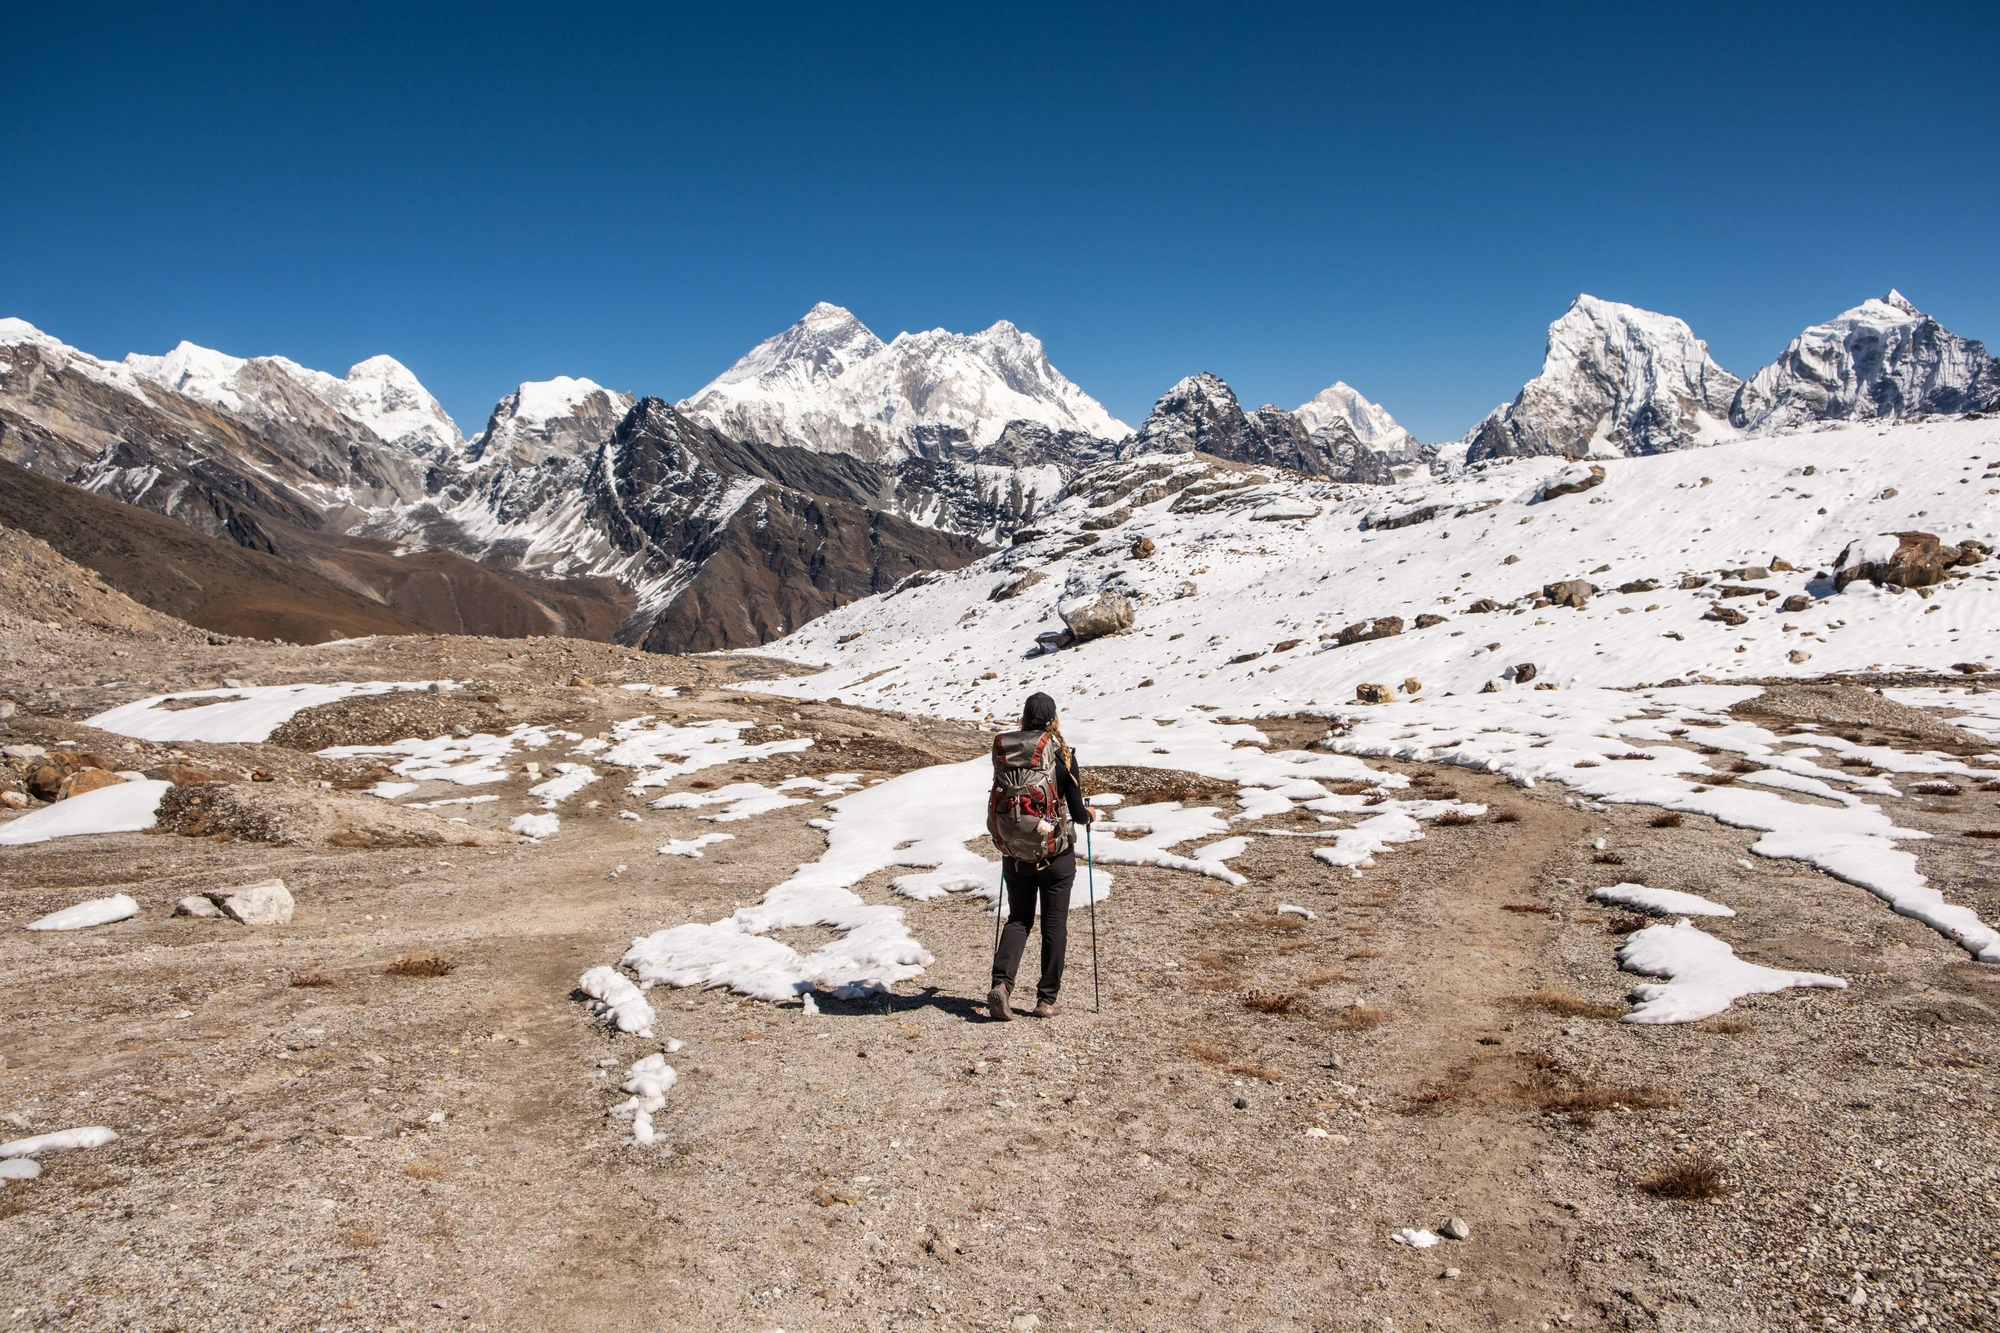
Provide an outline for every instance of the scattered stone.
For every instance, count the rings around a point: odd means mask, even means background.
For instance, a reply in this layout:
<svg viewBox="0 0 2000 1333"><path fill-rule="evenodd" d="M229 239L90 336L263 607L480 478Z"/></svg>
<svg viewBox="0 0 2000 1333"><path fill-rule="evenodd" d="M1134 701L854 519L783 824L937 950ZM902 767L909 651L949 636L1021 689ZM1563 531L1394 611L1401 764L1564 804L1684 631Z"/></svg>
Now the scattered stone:
<svg viewBox="0 0 2000 1333"><path fill-rule="evenodd" d="M1785 598L1780 609L1785 613L1792 614L1802 613L1812 608L1812 598L1803 594L1794 594Z"/></svg>
<svg viewBox="0 0 2000 1333"><path fill-rule="evenodd" d="M1080 643L1129 629L1135 621L1134 609L1130 600L1118 594L1106 591L1089 598L1078 598L1059 603L1057 609L1072 637L1072 642Z"/></svg>
<svg viewBox="0 0 2000 1333"><path fill-rule="evenodd" d="M579 674L573 674L569 679L569 685L577 688L594 689L595 685L593 681Z"/></svg>
<svg viewBox="0 0 2000 1333"><path fill-rule="evenodd" d="M1632 594L1653 591L1659 587L1658 581L1653 579L1643 579L1630 581L1620 585L1617 590L1620 594Z"/></svg>
<svg viewBox="0 0 2000 1333"><path fill-rule="evenodd" d="M1504 565L1511 565L1519 562L1518 555L1509 554L1501 563Z"/></svg>
<svg viewBox="0 0 2000 1333"><path fill-rule="evenodd" d="M1706 576L1694 575L1690 574L1682 576L1677 587L1681 590L1692 590L1706 586L1709 580Z"/></svg>
<svg viewBox="0 0 2000 1333"><path fill-rule="evenodd" d="M1133 558L1142 560L1148 559L1155 553L1156 547L1150 538L1140 536L1132 543L1131 554Z"/></svg>
<svg viewBox="0 0 2000 1333"><path fill-rule="evenodd" d="M294 899L282 879L274 878L234 890L220 898L218 904L226 915L245 925L285 925L293 918Z"/></svg>
<svg viewBox="0 0 2000 1333"><path fill-rule="evenodd" d="M0 747L0 755L10 759L23 760L42 758L48 753L40 746L29 744L18 744Z"/></svg>
<svg viewBox="0 0 2000 1333"><path fill-rule="evenodd" d="M195 785L220 782L225 780L219 776L191 766L177 763L168 763L146 770L144 774L148 779L168 781L176 785Z"/></svg>
<svg viewBox="0 0 2000 1333"><path fill-rule="evenodd" d="M1738 626L1747 622L1748 618L1744 613L1731 607L1716 604L1701 618L1720 622L1733 626Z"/></svg>
<svg viewBox="0 0 2000 1333"><path fill-rule="evenodd" d="M1572 579L1545 585L1543 595L1550 604L1565 606L1580 610L1586 606L1589 597L1598 594L1599 588L1581 579Z"/></svg>
<svg viewBox="0 0 2000 1333"><path fill-rule="evenodd" d="M989 595L989 600L996 602L1010 600L1029 588L1044 581L1047 576L1042 570L1031 570L1010 581L997 585ZM858 636L866 630L842 637L838 642L844 643Z"/></svg>
<svg viewBox="0 0 2000 1333"><path fill-rule="evenodd" d="M1470 1232L1468 1224L1461 1217L1453 1216L1447 1220L1439 1230L1440 1234L1450 1239L1462 1241L1469 1238Z"/></svg>
<svg viewBox="0 0 2000 1333"><path fill-rule="evenodd" d="M1198 590L1194 580L1183 580L1177 585L1176 597L1182 599L1196 596Z"/></svg>
<svg viewBox="0 0 2000 1333"><path fill-rule="evenodd" d="M1403 683L1402 687L1404 694L1415 695L1421 692L1422 686L1420 679L1415 677L1407 677Z"/></svg>
<svg viewBox="0 0 2000 1333"><path fill-rule="evenodd" d="M1234 1104L1235 1109L1242 1110L1247 1110L1250 1104L1247 1098L1239 1096L1235 1099Z"/></svg>
<svg viewBox="0 0 2000 1333"><path fill-rule="evenodd" d="M1393 690L1389 685L1380 683L1361 683L1356 686L1356 702L1367 704L1386 704L1393 700Z"/></svg>
<svg viewBox="0 0 2000 1333"><path fill-rule="evenodd" d="M1480 598L1468 605L1464 612L1468 614L1478 614L1491 613L1498 610L1498 605L1496 601L1490 598Z"/></svg>
<svg viewBox="0 0 2000 1333"><path fill-rule="evenodd" d="M1302 643L1304 639L1295 638L1281 641L1275 645L1271 651L1276 654L1288 651Z"/></svg>
<svg viewBox="0 0 2000 1333"><path fill-rule="evenodd" d="M1504 683L1498 679L1489 679L1483 686L1479 692L1483 694L1496 694L1504 691Z"/></svg>
<svg viewBox="0 0 2000 1333"><path fill-rule="evenodd" d="M91 791L121 785L123 780L110 772L95 768L82 768L64 778L58 788L56 799L61 800Z"/></svg>
<svg viewBox="0 0 2000 1333"><path fill-rule="evenodd" d="M1445 623L1446 617L1434 614L1423 614L1416 617L1414 623L1415 628L1422 629Z"/></svg>
<svg viewBox="0 0 2000 1333"><path fill-rule="evenodd" d="M1835 561L1834 579L1836 591L1844 590L1850 583L1863 578L1878 586L1925 589L1943 581L1949 568L1983 562L1984 554L1977 542L1953 546L1941 544L1936 535L1915 530L1856 540L1844 547ZM1897 543L1892 549L1886 544L1892 536Z"/></svg>
<svg viewBox="0 0 2000 1333"><path fill-rule="evenodd" d="M1953 664L1952 669L1963 674L1980 674L1986 672L1989 668L1987 663L1981 662L1963 662Z"/></svg>
<svg viewBox="0 0 2000 1333"><path fill-rule="evenodd" d="M17 703L10 699L0 699L0 720L10 719L16 715L17 709Z"/></svg>
<svg viewBox="0 0 2000 1333"><path fill-rule="evenodd" d="M1228 665L1242 664L1259 658L1264 655L1262 651L1251 651L1240 653L1229 659Z"/></svg>
<svg viewBox="0 0 2000 1333"><path fill-rule="evenodd" d="M1537 669L1534 663L1520 663L1511 668L1512 678L1516 684L1524 684L1534 680L1537 674Z"/></svg>
<svg viewBox="0 0 2000 1333"><path fill-rule="evenodd" d="M200 918L221 918L224 914L212 899L205 895L190 895L179 900L172 915Z"/></svg>
<svg viewBox="0 0 2000 1333"><path fill-rule="evenodd" d="M1336 637L1339 644L1344 646L1357 642L1379 639L1398 635L1403 631L1404 623L1400 617L1390 616L1369 621L1357 622L1342 629Z"/></svg>
<svg viewBox="0 0 2000 1333"><path fill-rule="evenodd" d="M1541 492L1541 499L1546 500L1591 489L1603 483L1606 476L1605 468L1591 464L1586 469L1574 465L1564 469L1544 485Z"/></svg>
<svg viewBox="0 0 2000 1333"><path fill-rule="evenodd" d="M1802 650L1793 650L1788 653L1788 660L1793 664L1801 664L1811 659L1812 654Z"/></svg>
<svg viewBox="0 0 2000 1333"><path fill-rule="evenodd" d="M11 789L0 791L0 806L12 809L22 809L27 807L29 800L25 793Z"/></svg>

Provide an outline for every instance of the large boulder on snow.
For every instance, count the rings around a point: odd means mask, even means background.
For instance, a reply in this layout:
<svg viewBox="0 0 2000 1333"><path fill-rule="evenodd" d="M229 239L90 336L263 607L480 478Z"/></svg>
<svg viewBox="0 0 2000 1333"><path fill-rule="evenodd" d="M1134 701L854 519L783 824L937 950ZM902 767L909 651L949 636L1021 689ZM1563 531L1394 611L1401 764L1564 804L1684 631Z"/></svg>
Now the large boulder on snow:
<svg viewBox="0 0 2000 1333"><path fill-rule="evenodd" d="M1835 561L1835 587L1838 592L1860 578L1877 584L1913 588L1932 586L1944 580L1947 570L1955 565L1979 563L1984 557L1975 542L1964 547L1944 545L1935 535L1915 530L1860 538L1847 543Z"/></svg>
<svg viewBox="0 0 2000 1333"><path fill-rule="evenodd" d="M1059 603L1057 610L1068 629L1073 643L1079 643L1129 629L1134 622L1134 608L1129 599L1116 593L1101 592L1093 596L1073 598Z"/></svg>
<svg viewBox="0 0 2000 1333"><path fill-rule="evenodd" d="M1566 467L1544 482L1538 497L1544 501L1593 488L1603 483L1607 474L1603 467L1578 463Z"/></svg>
<svg viewBox="0 0 2000 1333"><path fill-rule="evenodd" d="M1566 606L1579 610L1584 609L1589 597L1599 593L1597 586L1582 579L1572 579L1544 585L1543 596L1553 605Z"/></svg>

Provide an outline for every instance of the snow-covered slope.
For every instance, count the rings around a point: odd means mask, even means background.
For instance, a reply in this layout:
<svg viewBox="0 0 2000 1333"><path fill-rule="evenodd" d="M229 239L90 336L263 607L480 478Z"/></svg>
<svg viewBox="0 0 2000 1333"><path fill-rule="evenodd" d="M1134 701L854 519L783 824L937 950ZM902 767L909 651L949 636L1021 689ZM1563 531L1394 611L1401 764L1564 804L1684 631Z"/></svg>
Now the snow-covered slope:
<svg viewBox="0 0 2000 1333"><path fill-rule="evenodd" d="M1337 381L1293 412L1310 431L1316 432L1337 422L1344 422L1362 444L1399 462L1415 461L1420 445L1413 435L1398 424L1384 407L1369 400L1344 382Z"/></svg>
<svg viewBox="0 0 2000 1333"><path fill-rule="evenodd" d="M1131 431L1051 366L1040 341L1004 320L972 336L939 330L900 334L886 345L844 308L820 302L791 328L760 344L707 386L680 404L683 411L728 436L771 444L789 444L887 462L913 455L935 458L971 456L995 442L1011 421L1025 421L1102 440L1117 440Z"/></svg>
<svg viewBox="0 0 2000 1333"><path fill-rule="evenodd" d="M1039 526L1047 535L926 583L847 605L764 650L829 669L769 688L969 719L1012 712L1028 689L1046 689L1082 717L1203 707L1248 714L1347 703L1360 683L1419 680L1427 693L1633 684L2000 661L2000 564L1971 565L1935 589L1903 593L1857 581L1837 594L1827 573L1850 539L1914 530L1992 545L2000 525L2000 465L2000 430L1982 420L1877 427L1850 426L1705 450L1606 461L1597 485L1586 467L1550 458L1501 459L1386 492L1179 456L1143 457L1090 468ZM1057 607L1109 590L1133 599L1137 621L1129 631L1033 657L1037 635L1064 628ZM1547 585L1577 578L1599 588L1582 606L1536 605ZM1400 617L1400 633L1340 644L1341 630ZM1588 488L1545 498L1544 486L1559 477Z"/></svg>
<svg viewBox="0 0 2000 1333"><path fill-rule="evenodd" d="M1711 360L1707 347L1680 319L1581 294L1549 329L1543 369L1512 402L1486 417L1464 439L1467 462L1516 455L1606 456L1650 454L1731 439L1730 408L1741 381Z"/></svg>
<svg viewBox="0 0 2000 1333"><path fill-rule="evenodd" d="M1773 364L1762 369L1741 387L1730 416L1737 427L1758 433L1775 433L1826 420L1896 420L1919 414L1951 414L1989 410L2000 403L2000 364L1980 343L1953 335L1894 290L1800 333Z"/></svg>
<svg viewBox="0 0 2000 1333"><path fill-rule="evenodd" d="M238 358L184 341L162 357L131 353L123 361L136 379L221 408L242 419L258 423L298 419L301 414L295 388L302 388L321 404L398 449L431 460L456 454L464 442L456 424L410 371L393 357L378 354L351 367L344 379L300 365L283 357Z"/></svg>
<svg viewBox="0 0 2000 1333"><path fill-rule="evenodd" d="M586 454L608 439L637 400L630 394L605 389L588 379L559 376L548 381L524 382L495 406L485 430L466 447L467 462L476 467L528 467L551 457Z"/></svg>

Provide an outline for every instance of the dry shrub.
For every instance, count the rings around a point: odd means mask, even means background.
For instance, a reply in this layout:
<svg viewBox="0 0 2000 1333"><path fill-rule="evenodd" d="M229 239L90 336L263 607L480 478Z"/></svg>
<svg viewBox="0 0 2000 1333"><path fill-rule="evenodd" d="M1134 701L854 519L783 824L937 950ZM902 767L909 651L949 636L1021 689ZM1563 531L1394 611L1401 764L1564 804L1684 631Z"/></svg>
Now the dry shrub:
<svg viewBox="0 0 2000 1333"><path fill-rule="evenodd" d="M1225 1067L1230 1061L1227 1052L1211 1043L1200 1040L1191 1040L1185 1044L1187 1052L1201 1064L1215 1068Z"/></svg>
<svg viewBox="0 0 2000 1333"><path fill-rule="evenodd" d="M1737 774L1725 773L1704 778L1707 785L1717 787L1733 785L1737 780Z"/></svg>
<svg viewBox="0 0 2000 1333"><path fill-rule="evenodd" d="M1600 765L1596 761L1588 760L1580 760L1573 764L1574 768L1594 768Z"/></svg>
<svg viewBox="0 0 2000 1333"><path fill-rule="evenodd" d="M410 1163L404 1167L404 1174L415 1179L430 1181L440 1180L451 1174L451 1167L444 1160L437 1158L428 1158L423 1160Z"/></svg>
<svg viewBox="0 0 2000 1333"><path fill-rule="evenodd" d="M1309 988L1353 980L1349 975L1337 970L1327 969L1313 972L1306 977L1302 984Z"/></svg>
<svg viewBox="0 0 2000 1333"><path fill-rule="evenodd" d="M1636 1181L1642 1190L1661 1198L1691 1201L1713 1200L1724 1196L1729 1192L1724 1184L1722 1166L1706 1153L1694 1152Z"/></svg>
<svg viewBox="0 0 2000 1333"><path fill-rule="evenodd" d="M391 962L385 969L386 975L409 977L434 978L448 976L456 970L458 964L448 959L434 955L406 955Z"/></svg>
<svg viewBox="0 0 2000 1333"><path fill-rule="evenodd" d="M1238 1062L1227 1065L1227 1072L1241 1076L1255 1078L1268 1083L1277 1084L1282 1082L1282 1077L1279 1072L1267 1066L1258 1065L1253 1062Z"/></svg>
<svg viewBox="0 0 2000 1333"><path fill-rule="evenodd" d="M1843 757L1839 762L1840 766L1847 768L1873 768L1871 761L1857 756Z"/></svg>
<svg viewBox="0 0 2000 1333"><path fill-rule="evenodd" d="M1304 919L1292 914L1274 914L1270 916L1227 921L1222 923L1225 928L1238 932L1295 933L1305 929L1306 923Z"/></svg>
<svg viewBox="0 0 2000 1333"><path fill-rule="evenodd" d="M356 1248L374 1248L383 1245L384 1238L381 1232L371 1227L363 1226L353 1226L338 1232L338 1238L343 1244Z"/></svg>
<svg viewBox="0 0 2000 1333"><path fill-rule="evenodd" d="M1502 905L1502 911L1525 914L1548 914L1551 909L1545 905L1524 903L1511 903Z"/></svg>
<svg viewBox="0 0 2000 1333"><path fill-rule="evenodd" d="M1667 812L1656 816L1649 821L1649 826L1655 828L1673 828L1680 827L1684 821L1681 813Z"/></svg>
<svg viewBox="0 0 2000 1333"><path fill-rule="evenodd" d="M1241 1002L1245 1007L1261 1013L1282 1015L1303 1012L1304 1007L1297 996L1288 992L1272 992L1253 990L1242 995Z"/></svg>
<svg viewBox="0 0 2000 1333"><path fill-rule="evenodd" d="M335 978L317 970L310 970L293 974L289 983L292 988L309 988L332 987L338 984Z"/></svg>
<svg viewBox="0 0 2000 1333"><path fill-rule="evenodd" d="M1346 960L1350 961L1378 959L1385 956L1382 951L1364 948L1350 952L1346 956Z"/></svg>
<svg viewBox="0 0 2000 1333"><path fill-rule="evenodd" d="M1532 993L1508 997L1506 1002L1520 1009L1536 1010L1566 1017L1578 1017L1598 1019L1610 1019L1622 1017L1626 1010L1617 1006L1590 1001L1566 991L1546 988Z"/></svg>
<svg viewBox="0 0 2000 1333"><path fill-rule="evenodd" d="M1358 795L1374 791L1378 784L1352 780L1330 781L1324 784L1333 793L1343 795Z"/></svg>
<svg viewBox="0 0 2000 1333"><path fill-rule="evenodd" d="M1713 1034L1731 1036L1740 1036L1755 1030L1755 1025L1749 1020L1739 1016L1719 1016L1701 1022L1698 1026L1701 1030Z"/></svg>
<svg viewBox="0 0 2000 1333"><path fill-rule="evenodd" d="M1964 831L1961 836L1970 838L1985 839L2000 839L2000 830L1977 829Z"/></svg>
<svg viewBox="0 0 2000 1333"><path fill-rule="evenodd" d="M1635 915L1623 915L1612 918L1606 925L1607 933L1615 935L1629 935L1652 924L1647 918Z"/></svg>
<svg viewBox="0 0 2000 1333"><path fill-rule="evenodd" d="M1418 1114L1437 1111L1458 1099L1462 1090L1462 1086L1455 1084L1440 1084L1415 1095L1409 1099L1409 1109L1411 1113Z"/></svg>
<svg viewBox="0 0 2000 1333"><path fill-rule="evenodd" d="M1494 823L1508 823L1519 822L1520 816L1517 812L1510 810L1505 810L1495 813L1491 818Z"/></svg>
<svg viewBox="0 0 2000 1333"><path fill-rule="evenodd" d="M1237 970L1248 956L1238 951L1227 951L1215 949L1203 949L1190 958L1191 965L1208 970Z"/></svg>
<svg viewBox="0 0 2000 1333"><path fill-rule="evenodd" d="M1962 788L1950 782L1938 781L1927 781L1914 784L1908 789L1912 792L1926 795L1947 796L1954 796L1962 794Z"/></svg>
<svg viewBox="0 0 2000 1333"><path fill-rule="evenodd" d="M1594 855L1592 859L1594 863L1617 866L1625 864L1625 859L1622 855L1611 852L1599 852Z"/></svg>
<svg viewBox="0 0 2000 1333"><path fill-rule="evenodd" d="M1463 826L1473 824L1477 822L1475 817L1462 811L1455 810L1446 812L1440 815L1432 822L1437 825L1446 826Z"/></svg>
<svg viewBox="0 0 2000 1333"><path fill-rule="evenodd" d="M1730 765L1731 771L1738 774L1748 774L1761 771L1764 766L1745 759L1739 759Z"/></svg>
<svg viewBox="0 0 2000 1333"><path fill-rule="evenodd" d="M1631 1110L1673 1109L1681 1104L1676 1092L1644 1085L1601 1084L1567 1075L1557 1066L1536 1071L1518 1090L1526 1101L1545 1113L1605 1112L1621 1107Z"/></svg>
<svg viewBox="0 0 2000 1333"><path fill-rule="evenodd" d="M1227 973L1196 978L1190 985L1191 990L1200 993L1216 994L1234 991L1242 978L1240 973Z"/></svg>
<svg viewBox="0 0 2000 1333"><path fill-rule="evenodd" d="M1336 1031L1359 1032L1378 1026L1388 1021L1390 1015L1385 1011L1368 1005L1357 1005L1327 1021L1327 1026Z"/></svg>

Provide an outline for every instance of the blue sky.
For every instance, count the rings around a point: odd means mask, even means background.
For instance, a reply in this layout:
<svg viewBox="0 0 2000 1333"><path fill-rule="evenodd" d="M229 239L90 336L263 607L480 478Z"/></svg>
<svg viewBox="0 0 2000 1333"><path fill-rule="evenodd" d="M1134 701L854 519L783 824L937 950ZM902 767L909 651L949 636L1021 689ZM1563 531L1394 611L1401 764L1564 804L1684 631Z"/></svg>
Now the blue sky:
<svg viewBox="0 0 2000 1333"><path fill-rule="evenodd" d="M183 338L241 355L277 353L332 371L384 350L410 365L470 433L515 381L575 373L635 392L682 397L821 298L848 306L884 337L906 328L978 329L1004 317L1041 336L1061 370L1134 425L1170 382L1200 369L1221 373L1247 402L1292 406L1339 377L1381 401L1423 439L1455 438L1538 369L1545 327L1579 290L1681 315L1739 375L1771 359L1798 329L1894 285L1957 332L2000 344L1999 9L1947 1L1925 5L1187 7L939 6L463 7L31 8L12 15L1 58L10 109L0 227L0 308L100 356L163 350Z"/></svg>

